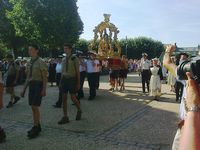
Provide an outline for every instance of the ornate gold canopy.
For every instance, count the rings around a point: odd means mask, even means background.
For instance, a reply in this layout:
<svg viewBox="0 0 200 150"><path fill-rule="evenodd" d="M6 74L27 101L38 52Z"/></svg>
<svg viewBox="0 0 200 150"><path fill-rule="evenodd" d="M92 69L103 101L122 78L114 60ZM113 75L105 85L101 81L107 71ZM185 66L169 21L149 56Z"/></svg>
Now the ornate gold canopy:
<svg viewBox="0 0 200 150"><path fill-rule="evenodd" d="M104 21L103 21L98 25L97 25L93 31L94 33L94 38L90 44L89 47L90 50L93 50L98 51L98 56L101 58L119 58L121 55L121 49L117 36L119 32L118 28L112 23L110 23L110 14L104 14Z"/></svg>

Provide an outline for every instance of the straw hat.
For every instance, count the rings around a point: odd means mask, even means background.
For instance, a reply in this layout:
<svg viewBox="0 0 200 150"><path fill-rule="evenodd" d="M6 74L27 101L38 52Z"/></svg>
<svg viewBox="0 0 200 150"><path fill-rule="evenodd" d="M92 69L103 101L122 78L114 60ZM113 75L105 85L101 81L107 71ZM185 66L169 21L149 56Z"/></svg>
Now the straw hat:
<svg viewBox="0 0 200 150"><path fill-rule="evenodd" d="M98 54L94 51L88 51L88 54L91 55L96 55Z"/></svg>
<svg viewBox="0 0 200 150"><path fill-rule="evenodd" d="M142 53L142 56L148 56L148 54L146 53Z"/></svg>
<svg viewBox="0 0 200 150"><path fill-rule="evenodd" d="M153 58L152 61L158 61L158 58Z"/></svg>

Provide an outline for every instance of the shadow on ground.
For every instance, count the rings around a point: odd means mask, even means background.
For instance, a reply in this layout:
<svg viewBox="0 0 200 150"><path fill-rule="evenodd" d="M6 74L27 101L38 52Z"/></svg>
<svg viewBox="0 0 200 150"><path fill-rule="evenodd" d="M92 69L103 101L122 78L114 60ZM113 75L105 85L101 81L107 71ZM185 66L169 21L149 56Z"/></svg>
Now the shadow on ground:
<svg viewBox="0 0 200 150"><path fill-rule="evenodd" d="M101 149L144 149L153 148L151 149L169 148L176 130L177 111L178 105L173 103L173 95L163 95L166 96L160 100L162 102L152 101L148 95L144 95L140 92L139 83L140 85L139 78L134 75L127 78L127 89L124 93L116 92L108 92L109 85L106 81L108 77L104 76L101 80L101 86L96 99L92 101L87 101L88 92L87 83L85 89L85 98L81 100L81 104L83 112L83 119L80 121L75 121L76 111L75 107L71 105L72 103L69 99L68 103L70 123L62 126L58 125L57 122L62 116L62 110L53 108L52 106L57 99L58 93L57 87L48 87L48 94L44 99L42 103L41 112L43 131L40 137L31 141L26 139L26 132L32 125L32 116L31 111L27 103L27 96L11 109L4 109L0 111L0 124L6 129L8 136L8 142L0 145L0 149L9 150L15 147L16 150L28 149L55 149L56 146L59 149L88 149L86 150ZM5 103L7 103L8 97L6 94L4 98ZM19 93L22 87L17 87L17 93ZM137 83L134 82L136 79Z"/></svg>

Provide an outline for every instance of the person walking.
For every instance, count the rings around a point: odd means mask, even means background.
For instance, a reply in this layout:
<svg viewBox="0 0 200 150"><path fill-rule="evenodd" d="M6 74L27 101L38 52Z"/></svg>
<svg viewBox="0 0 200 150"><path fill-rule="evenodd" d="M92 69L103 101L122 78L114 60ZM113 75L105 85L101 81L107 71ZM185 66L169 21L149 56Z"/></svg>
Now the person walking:
<svg viewBox="0 0 200 150"><path fill-rule="evenodd" d="M18 65L14 62L14 58L12 54L8 54L7 57L8 63L8 67L6 73L6 91L10 96L10 101L7 106L7 108L10 108L20 100L20 97L15 95L15 92L14 87L16 86L19 75L19 65Z"/></svg>
<svg viewBox="0 0 200 150"><path fill-rule="evenodd" d="M70 93L71 99L77 108L77 111L76 120L81 120L82 110L81 112L80 104L76 97L76 94L77 92L80 88L80 76L79 65L79 61L77 57L72 55L72 48L71 44L64 44L64 51L66 55L66 56L62 61L62 70L60 86L61 86L63 101L63 115L64 115L58 123L60 125L64 124L69 123L69 120L67 110L67 99L68 93Z"/></svg>
<svg viewBox="0 0 200 150"><path fill-rule="evenodd" d="M100 78L102 66L101 62L102 64L102 62L99 61L96 57L95 55L95 61L97 65L95 65L96 79L96 90L98 90L100 85Z"/></svg>
<svg viewBox="0 0 200 150"><path fill-rule="evenodd" d="M95 99L96 95L96 91L97 83L96 85L97 79L97 74L96 67L98 66L99 62L97 61L95 61L95 56L96 54L92 52L90 52L90 58L88 59L86 65L87 63L87 75L89 87L89 95L90 95L88 99L88 100L92 100Z"/></svg>
<svg viewBox="0 0 200 150"><path fill-rule="evenodd" d="M125 79L127 78L128 70L128 63L126 59L126 57L124 54L121 59L121 67L119 75L120 81L120 91L124 91L125 89Z"/></svg>
<svg viewBox="0 0 200 150"><path fill-rule="evenodd" d="M83 87L86 76L87 64L86 62L88 61L83 57L80 55L79 54L80 67L79 65L80 73L80 90L79 88L77 99L80 100L82 98L84 98L84 94Z"/></svg>
<svg viewBox="0 0 200 150"><path fill-rule="evenodd" d="M118 89L119 81L118 83L119 79L120 67L110 67L109 76L109 80L111 88L108 90L114 92L115 90L118 91Z"/></svg>
<svg viewBox="0 0 200 150"><path fill-rule="evenodd" d="M53 59L51 59L49 63L48 70L49 73L48 80L50 83L52 88L54 81L55 83L56 71L56 65Z"/></svg>
<svg viewBox="0 0 200 150"><path fill-rule="evenodd" d="M141 70L142 83L142 87L143 93L147 92L145 90L145 83L147 86L147 90L149 93L149 87L150 73L151 62L147 59L148 55L145 53L143 53L142 56L143 56L141 60L140 66Z"/></svg>
<svg viewBox="0 0 200 150"><path fill-rule="evenodd" d="M60 87L61 76L62 70L62 59L60 58L58 58L56 66L56 78L55 76L56 81L56 85L57 85L59 89L59 93L58 102L57 100L56 104L52 105L56 108L61 108L62 102L62 91Z"/></svg>
<svg viewBox="0 0 200 150"><path fill-rule="evenodd" d="M27 74L27 77L25 85L21 95L23 98L27 88L28 86L29 88L28 98L29 100L29 104L31 107L33 115L33 127L27 132L28 134L27 135L30 139L35 138L38 136L41 131L41 126L40 121L41 123L40 116L40 108L42 100L42 97L46 96L46 85L48 80L47 76L48 72L48 68L47 65L44 60L41 59L38 54L39 53L39 49L37 45L30 45L28 49L29 56L31 57L31 60L28 62L26 70Z"/></svg>

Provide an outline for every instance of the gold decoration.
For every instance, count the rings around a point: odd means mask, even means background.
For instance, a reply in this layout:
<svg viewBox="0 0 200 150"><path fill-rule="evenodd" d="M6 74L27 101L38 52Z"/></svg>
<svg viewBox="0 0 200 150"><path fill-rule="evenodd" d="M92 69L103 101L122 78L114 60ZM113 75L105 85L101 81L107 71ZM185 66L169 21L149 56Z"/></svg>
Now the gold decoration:
<svg viewBox="0 0 200 150"><path fill-rule="evenodd" d="M120 58L121 54L121 49L117 36L119 32L118 28L114 25L115 24L110 23L110 14L104 14L104 21L103 21L98 25L97 25L93 31L94 33L94 38L90 44L89 45L89 49L92 50L97 50L98 52L98 57L103 59L106 58ZM116 51L114 50L115 48L116 50ZM99 44L98 42L99 40Z"/></svg>

